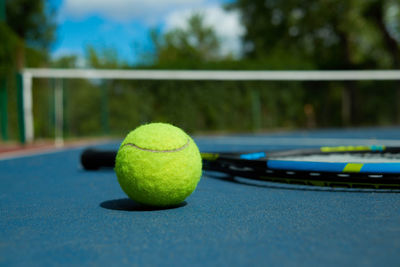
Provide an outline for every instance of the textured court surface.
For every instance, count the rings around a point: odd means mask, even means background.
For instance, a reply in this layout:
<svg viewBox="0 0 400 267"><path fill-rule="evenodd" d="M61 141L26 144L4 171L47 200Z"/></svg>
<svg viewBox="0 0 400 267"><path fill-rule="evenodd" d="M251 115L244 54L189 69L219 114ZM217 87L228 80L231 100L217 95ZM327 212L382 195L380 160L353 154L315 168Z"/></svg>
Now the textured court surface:
<svg viewBox="0 0 400 267"><path fill-rule="evenodd" d="M166 210L148 210L127 199L119 187L113 170L91 172L83 171L79 164L79 157L83 147L39 155L9 159L0 161L0 266L32 266L76 265L115 266L119 265L136 266L359 266L398 266L400 259L400 193L358 190L344 190L250 182L240 178L235 181L225 180L214 173L205 173L196 191L182 207ZM202 151L220 150L224 151L307 147L324 145L373 144L400 145L400 128L333 131L300 132L281 134L233 136L227 137L201 137L196 139ZM118 142L98 147L116 149Z"/></svg>

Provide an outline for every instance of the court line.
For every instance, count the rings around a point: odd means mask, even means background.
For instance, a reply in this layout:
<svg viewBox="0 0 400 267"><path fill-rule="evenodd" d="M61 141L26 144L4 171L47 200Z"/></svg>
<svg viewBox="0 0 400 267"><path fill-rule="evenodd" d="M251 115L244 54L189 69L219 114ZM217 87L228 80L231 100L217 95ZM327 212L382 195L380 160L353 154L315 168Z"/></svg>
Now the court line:
<svg viewBox="0 0 400 267"><path fill-rule="evenodd" d="M27 150L19 150L15 151L7 152L0 154L0 162L3 161L16 159L23 158L38 156L58 153L67 151L80 150L84 148L84 147L93 146L105 145L110 144L115 142L115 140L105 140L103 141L98 141L92 142L94 141L79 142L74 144L66 145L62 147L58 147L54 146L50 147L44 147L34 148Z"/></svg>
<svg viewBox="0 0 400 267"><path fill-rule="evenodd" d="M63 152L68 150L81 149L79 148L46 148L48 149L33 150L27 151L9 152L5 153L2 155L0 155L0 162L3 161L16 159L23 158L38 156L50 154Z"/></svg>
<svg viewBox="0 0 400 267"><path fill-rule="evenodd" d="M369 138L371 139L347 138L314 138L292 137L261 137L263 136L245 137L220 136L216 137L208 136L195 137L196 142L207 142L211 145L237 145L265 146L269 145L278 146L330 146L353 145L373 145L396 146L400 146L400 140L392 139L377 139ZM15 159L63 152L69 150L81 149L85 146L81 146L77 147L70 147L35 150L19 152L11 152L6 155L0 155L0 161L10 160ZM106 141L97 143L87 144L88 145L94 146L112 143L114 141Z"/></svg>

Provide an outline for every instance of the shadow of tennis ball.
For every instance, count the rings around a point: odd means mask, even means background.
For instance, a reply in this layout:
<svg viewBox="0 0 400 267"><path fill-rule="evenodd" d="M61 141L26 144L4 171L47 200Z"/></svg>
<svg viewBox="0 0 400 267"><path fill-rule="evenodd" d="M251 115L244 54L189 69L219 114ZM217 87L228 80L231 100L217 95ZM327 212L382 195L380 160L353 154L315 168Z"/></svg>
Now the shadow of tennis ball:
<svg viewBox="0 0 400 267"><path fill-rule="evenodd" d="M136 202L128 198L121 198L123 199L118 199L103 201L105 202L100 203L100 207L111 210L130 211L152 211L163 210L174 209L183 207L187 205L187 202L185 201L177 205L170 206L164 207L156 207L146 206Z"/></svg>

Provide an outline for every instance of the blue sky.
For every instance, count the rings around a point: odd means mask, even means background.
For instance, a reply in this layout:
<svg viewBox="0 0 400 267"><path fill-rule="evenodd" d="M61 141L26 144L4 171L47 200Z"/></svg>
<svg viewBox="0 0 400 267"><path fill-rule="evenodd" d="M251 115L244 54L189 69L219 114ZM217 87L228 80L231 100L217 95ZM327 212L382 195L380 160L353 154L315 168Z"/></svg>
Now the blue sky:
<svg viewBox="0 0 400 267"><path fill-rule="evenodd" d="M194 12L202 12L205 16L205 20L208 25L213 26L223 43L221 53L239 52L240 38L244 31L239 22L239 17L237 13L224 11L222 5L233 0L101 0L51 0L50 4L57 8L57 20L58 26L57 39L52 48L51 55L55 58L65 55L75 54L83 58L85 53L85 48L89 45L99 48L115 48L118 52L120 59L129 63L136 63L140 61L139 56L145 52L151 50L151 44L149 36L149 30L155 28L162 32L178 27L184 28L188 17Z"/></svg>

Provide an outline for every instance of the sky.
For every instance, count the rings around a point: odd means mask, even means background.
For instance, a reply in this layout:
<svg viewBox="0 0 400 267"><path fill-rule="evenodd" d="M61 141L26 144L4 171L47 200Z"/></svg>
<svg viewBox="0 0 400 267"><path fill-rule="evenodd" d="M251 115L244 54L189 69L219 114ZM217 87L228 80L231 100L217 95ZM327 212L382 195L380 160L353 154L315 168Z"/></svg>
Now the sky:
<svg viewBox="0 0 400 267"><path fill-rule="evenodd" d="M147 52L151 52L150 29L156 29L162 33L177 27L185 29L187 20L194 12L203 14L207 25L213 27L222 42L221 53L232 53L238 56L240 49L240 37L244 34L244 30L239 21L239 13L223 10L223 5L233 0L51 0L51 5L57 9L57 38L52 48L51 53L53 58L74 54L84 59L85 49L89 44L99 49L106 48L113 48L117 50L120 60L132 64L140 64L141 56Z"/></svg>

